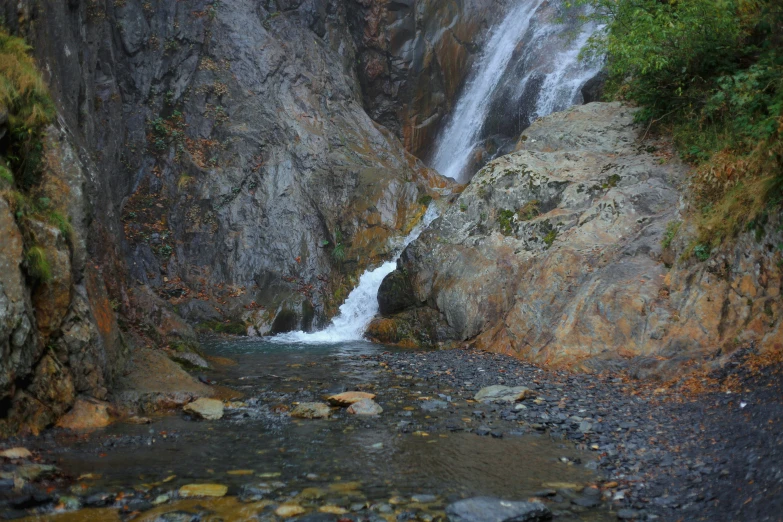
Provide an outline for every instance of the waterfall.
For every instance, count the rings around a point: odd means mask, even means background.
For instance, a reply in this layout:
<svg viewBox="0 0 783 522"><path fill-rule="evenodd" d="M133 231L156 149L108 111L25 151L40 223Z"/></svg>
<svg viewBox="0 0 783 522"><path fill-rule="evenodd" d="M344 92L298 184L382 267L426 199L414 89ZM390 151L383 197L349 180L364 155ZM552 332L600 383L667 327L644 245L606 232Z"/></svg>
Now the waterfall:
<svg viewBox="0 0 783 522"><path fill-rule="evenodd" d="M325 344L362 340L365 330L378 311L377 293L384 278L395 269L397 260L406 246L416 239L438 215L436 206L430 205L421 221L395 248L395 255L393 259L374 269L365 271L361 276L358 285L349 295L344 303L340 306L339 313L325 329L317 332L307 333L302 331L290 332L270 337L269 341L278 343Z"/></svg>
<svg viewBox="0 0 783 522"><path fill-rule="evenodd" d="M441 174L463 182L467 182L474 173L470 167L482 140L487 137L487 123L490 115L501 121L523 120L528 122L583 101L581 91L586 82L597 75L603 64L601 58L583 62L579 57L580 51L596 28L594 24L576 21L578 31L575 37L566 35L575 22L565 23L550 12L551 4L538 0L523 0L509 11L502 23L492 29L481 57L477 60L465 86L436 144L431 164ZM516 135L507 138L515 138L522 129L516 129Z"/></svg>

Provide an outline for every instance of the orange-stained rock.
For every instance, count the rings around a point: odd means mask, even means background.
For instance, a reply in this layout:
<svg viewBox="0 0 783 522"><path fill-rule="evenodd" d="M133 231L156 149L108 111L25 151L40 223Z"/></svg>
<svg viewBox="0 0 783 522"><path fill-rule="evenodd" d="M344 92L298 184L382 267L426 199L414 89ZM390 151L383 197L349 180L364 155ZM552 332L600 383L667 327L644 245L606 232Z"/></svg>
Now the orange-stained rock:
<svg viewBox="0 0 783 522"><path fill-rule="evenodd" d="M111 423L111 417L109 411L110 407L108 403L90 399L78 399L71 410L64 416L59 419L57 423L57 427L72 430L88 430L95 429L107 426Z"/></svg>
<svg viewBox="0 0 783 522"><path fill-rule="evenodd" d="M328 396L327 401L331 404L346 407L365 399L373 399L377 396L371 393L355 391L350 391Z"/></svg>
<svg viewBox="0 0 783 522"><path fill-rule="evenodd" d="M43 248L51 273L51 278L35 287L32 297L37 325L44 342L59 329L71 303L72 277L69 248L60 230L53 226L39 221L30 220L29 224L35 236L37 245Z"/></svg>
<svg viewBox="0 0 783 522"><path fill-rule="evenodd" d="M180 487L179 491L179 495L184 498L193 497L222 497L226 495L228 489L227 486L219 484L191 484Z"/></svg>
<svg viewBox="0 0 783 522"><path fill-rule="evenodd" d="M780 345L780 312L781 252L767 246L783 243L776 215L759 243L751 234L742 234L703 262L686 255L695 232L684 208L679 182L687 170L666 152L668 144L661 141L639 148L637 141L644 130L633 123L634 110L618 104L592 103L539 119L525 132L516 152L492 161L475 176L456 202L402 254L399 270L382 283L378 301L389 307L388 315L372 322L368 337L383 342L422 346L469 342L477 347L545 364L588 370L606 369L606 360L623 361L638 375L662 374L711 352L729 353L740 343L756 340L762 347ZM685 220L665 253L661 244L668 222ZM427 335L422 335L421 317L428 317Z"/></svg>

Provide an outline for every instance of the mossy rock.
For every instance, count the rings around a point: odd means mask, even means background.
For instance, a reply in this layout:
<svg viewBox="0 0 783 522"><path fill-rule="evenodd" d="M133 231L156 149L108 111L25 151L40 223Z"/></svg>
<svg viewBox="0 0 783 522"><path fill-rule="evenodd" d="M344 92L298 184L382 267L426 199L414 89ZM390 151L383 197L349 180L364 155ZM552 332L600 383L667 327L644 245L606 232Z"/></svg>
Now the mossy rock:
<svg viewBox="0 0 783 522"><path fill-rule="evenodd" d="M414 291L409 279L406 274L398 270L395 270L385 277L379 288L378 295L378 300L380 313L387 316L416 306L419 304L415 297Z"/></svg>

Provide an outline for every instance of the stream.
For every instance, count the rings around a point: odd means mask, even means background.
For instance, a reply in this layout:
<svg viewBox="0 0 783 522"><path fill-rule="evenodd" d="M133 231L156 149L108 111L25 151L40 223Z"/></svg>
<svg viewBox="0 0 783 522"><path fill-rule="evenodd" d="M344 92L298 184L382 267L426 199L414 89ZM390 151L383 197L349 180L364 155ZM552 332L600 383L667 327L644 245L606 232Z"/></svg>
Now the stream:
<svg viewBox="0 0 783 522"><path fill-rule="evenodd" d="M481 495L520 500L536 495L553 494L569 507L569 495L598 479L589 466L590 453L576 450L572 443L556 442L544 434L525 429L515 420L483 420L499 413L502 407L472 402L473 391L390 371L381 358L393 349L364 342L352 342L335 345L289 345L237 338L205 340L204 347L215 368L204 375L210 379L243 395L229 402L223 419L216 421L198 421L183 413L155 418L151 425L116 424L87 435L74 435L62 431L41 439L37 451L76 481L70 490L77 492L82 506L106 496L114 507L97 511L90 509L29 520L98 520L118 512L137 513L137 520L176 520L165 514L183 510L201 515L198 520L215 520L209 513L224 520L279 520L274 510L282 503L294 503L311 514L325 507L358 520L433 520L442 515L445 505L456 500ZM288 413L294 403L323 400L323 395L358 389L374 393L384 413L371 417L346 414L346 409L334 408L331 419L309 420L291 418ZM198 503L188 500L171 503L181 486L207 483L225 485L231 498ZM561 517L557 520L610 520L609 514L600 507ZM493 435L478 436L480 424L491 422ZM401 358L415 358L415 352L397 352Z"/></svg>

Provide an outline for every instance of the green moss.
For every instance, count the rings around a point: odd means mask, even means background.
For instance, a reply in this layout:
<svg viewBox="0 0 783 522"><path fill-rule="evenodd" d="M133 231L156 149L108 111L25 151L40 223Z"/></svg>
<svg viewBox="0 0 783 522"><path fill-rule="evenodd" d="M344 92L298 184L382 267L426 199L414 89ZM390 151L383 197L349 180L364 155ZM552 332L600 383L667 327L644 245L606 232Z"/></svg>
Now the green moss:
<svg viewBox="0 0 783 522"><path fill-rule="evenodd" d="M551 247L557 237L558 233L556 229L552 229L544 236L543 240L544 242L547 246L547 248Z"/></svg>
<svg viewBox="0 0 783 522"><path fill-rule="evenodd" d="M605 189L612 188L616 187L619 182L622 178L618 174L613 174L606 178L601 187L601 188Z"/></svg>
<svg viewBox="0 0 783 522"><path fill-rule="evenodd" d="M60 213L56 211L49 211L46 215L47 221L51 224L57 227L60 231L65 239L69 241L72 239L73 232L73 228L71 224L67 218Z"/></svg>
<svg viewBox="0 0 783 522"><path fill-rule="evenodd" d="M224 322L220 321L206 321L199 324L198 329L202 330L235 335L246 335L246 325L242 322L229 320Z"/></svg>
<svg viewBox="0 0 783 522"><path fill-rule="evenodd" d="M3 165L0 164L0 180L12 185L14 181L13 173L7 168Z"/></svg>
<svg viewBox="0 0 783 522"><path fill-rule="evenodd" d="M427 206L431 203L433 199L432 196L426 194L420 197L419 196L418 202L420 205Z"/></svg>
<svg viewBox="0 0 783 522"><path fill-rule="evenodd" d="M679 221L670 221L667 225L662 241L663 248L669 248L674 238L679 230L682 223Z"/></svg>
<svg viewBox="0 0 783 522"><path fill-rule="evenodd" d="M47 258L45 250L39 246L33 246L28 249L25 256L27 271L30 276L38 282L43 283L50 281L52 276L51 272L51 268Z"/></svg>
<svg viewBox="0 0 783 522"><path fill-rule="evenodd" d="M513 219L515 214L513 211L505 209L501 209L498 214L498 222L500 230L503 235L508 236L512 234L513 230Z"/></svg>

